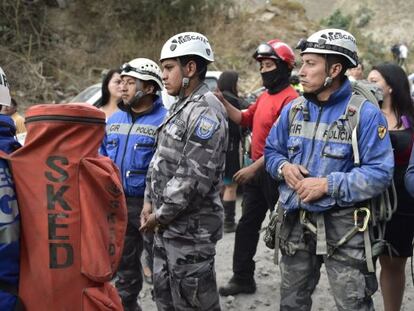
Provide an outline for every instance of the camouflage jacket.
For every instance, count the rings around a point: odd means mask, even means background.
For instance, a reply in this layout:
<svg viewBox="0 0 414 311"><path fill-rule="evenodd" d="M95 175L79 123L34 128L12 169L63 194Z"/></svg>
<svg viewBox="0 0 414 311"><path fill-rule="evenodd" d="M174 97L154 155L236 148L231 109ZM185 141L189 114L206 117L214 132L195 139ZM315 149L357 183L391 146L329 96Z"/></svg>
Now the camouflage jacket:
<svg viewBox="0 0 414 311"><path fill-rule="evenodd" d="M173 105L168 116L158 130L157 149L151 162L147 176L145 198L155 208L157 220L166 227L163 236L168 238L180 236L181 237L217 240L221 238L222 232L223 210L220 198L220 191L225 162L228 134L227 114L223 106L215 96L210 92L205 84L201 84L188 98L179 101Z"/></svg>

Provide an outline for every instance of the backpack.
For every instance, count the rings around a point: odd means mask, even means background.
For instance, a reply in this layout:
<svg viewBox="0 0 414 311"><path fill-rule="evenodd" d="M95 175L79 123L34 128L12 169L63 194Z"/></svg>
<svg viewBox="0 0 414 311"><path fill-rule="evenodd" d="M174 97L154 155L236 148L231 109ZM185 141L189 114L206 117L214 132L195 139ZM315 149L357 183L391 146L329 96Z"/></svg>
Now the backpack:
<svg viewBox="0 0 414 311"><path fill-rule="evenodd" d="M333 254L334 251L349 240L358 232L364 232L364 237L365 251L368 271L375 272L373 260L380 255L388 245L384 238L386 225L397 208L396 190L393 181L391 186L378 196L364 202L360 203L355 211L355 218L360 218L362 217L363 221L359 227L355 226L356 231L351 231L338 241L336 245L328 252L328 256ZM348 121L352 134L352 147L355 167L360 165L360 158L358 146L358 129L361 106L368 100L379 108L379 104L383 99L383 94L381 88L372 83L364 80L351 82L353 93L349 101L343 114L328 127L328 131L339 122ZM294 100L289 113L289 132L298 111L302 111L305 122L309 115L305 102L305 98L302 96ZM266 234L265 241L269 248L273 248L277 245L278 233L273 231ZM278 217L281 211L272 214L270 224L275 231L277 229ZM276 264L278 259L274 258ZM327 134L326 139L329 139Z"/></svg>
<svg viewBox="0 0 414 311"><path fill-rule="evenodd" d="M15 184L21 219L21 241L19 294L25 306L33 311L47 310L88 311L106 310L118 311L123 310L121 300L116 290L110 282L117 269L121 257L127 222L127 213L126 204L118 169L110 159L97 153L105 132L105 114L88 104L67 104L31 106L26 113L27 136L24 146L8 155L2 154L9 162Z"/></svg>

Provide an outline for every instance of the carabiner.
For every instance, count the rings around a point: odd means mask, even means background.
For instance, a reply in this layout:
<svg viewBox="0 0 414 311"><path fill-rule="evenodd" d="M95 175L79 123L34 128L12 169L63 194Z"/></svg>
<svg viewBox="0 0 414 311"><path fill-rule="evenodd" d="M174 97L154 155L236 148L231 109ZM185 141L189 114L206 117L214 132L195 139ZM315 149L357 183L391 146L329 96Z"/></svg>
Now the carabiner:
<svg viewBox="0 0 414 311"><path fill-rule="evenodd" d="M354 223L355 227L357 227L359 232L364 232L367 228L370 217L370 210L366 207L362 207L364 208L359 208L354 211ZM358 221L358 215L360 212L364 212L365 214L364 219L362 225L362 227L359 226Z"/></svg>

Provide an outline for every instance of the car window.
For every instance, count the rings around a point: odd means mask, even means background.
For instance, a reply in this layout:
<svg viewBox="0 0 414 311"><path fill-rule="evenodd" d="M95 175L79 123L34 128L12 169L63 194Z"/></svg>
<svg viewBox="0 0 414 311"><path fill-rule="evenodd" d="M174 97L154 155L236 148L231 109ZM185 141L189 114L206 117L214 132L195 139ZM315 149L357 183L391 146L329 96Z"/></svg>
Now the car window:
<svg viewBox="0 0 414 311"><path fill-rule="evenodd" d="M95 104L95 103L101 96L100 94L101 90L101 86L99 85L94 85L87 88L72 99L70 102L87 102L91 104ZM90 102L92 98L93 99L94 99L96 98L95 102ZM99 96L95 96L97 95L98 92L99 94Z"/></svg>
<svg viewBox="0 0 414 311"><path fill-rule="evenodd" d="M210 90L213 91L217 88L217 79L214 77L206 77L205 80L205 82Z"/></svg>

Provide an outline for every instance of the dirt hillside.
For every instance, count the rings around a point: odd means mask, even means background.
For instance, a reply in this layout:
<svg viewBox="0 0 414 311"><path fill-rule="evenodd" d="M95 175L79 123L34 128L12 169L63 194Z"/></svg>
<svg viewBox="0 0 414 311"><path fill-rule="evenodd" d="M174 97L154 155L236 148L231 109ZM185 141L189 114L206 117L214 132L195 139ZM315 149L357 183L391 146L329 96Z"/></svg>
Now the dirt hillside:
<svg viewBox="0 0 414 311"><path fill-rule="evenodd" d="M278 37L293 46L303 37L320 28L320 21L331 16L336 9L351 16L351 28L357 30L362 55L375 54L374 61L378 63L378 57L390 60L389 47L391 43L404 41L412 48L412 26L411 15L414 10L414 2L398 0L323 0L316 2L312 0L201 0L196 2L180 0L170 2L125 0L121 3L114 0L92 0L87 2L78 0L53 0L19 1L7 0L2 2L0 13L0 62L10 81L13 94L22 105L22 109L39 102L63 102L89 85L100 81L102 70L115 67L135 57L148 57L157 60L163 42L176 32L193 30L205 33L212 43L217 58L211 69L218 70L234 69L240 71L240 89L243 94L257 88L261 83L256 64L251 56L258 43ZM364 25L360 27L361 19Z"/></svg>

